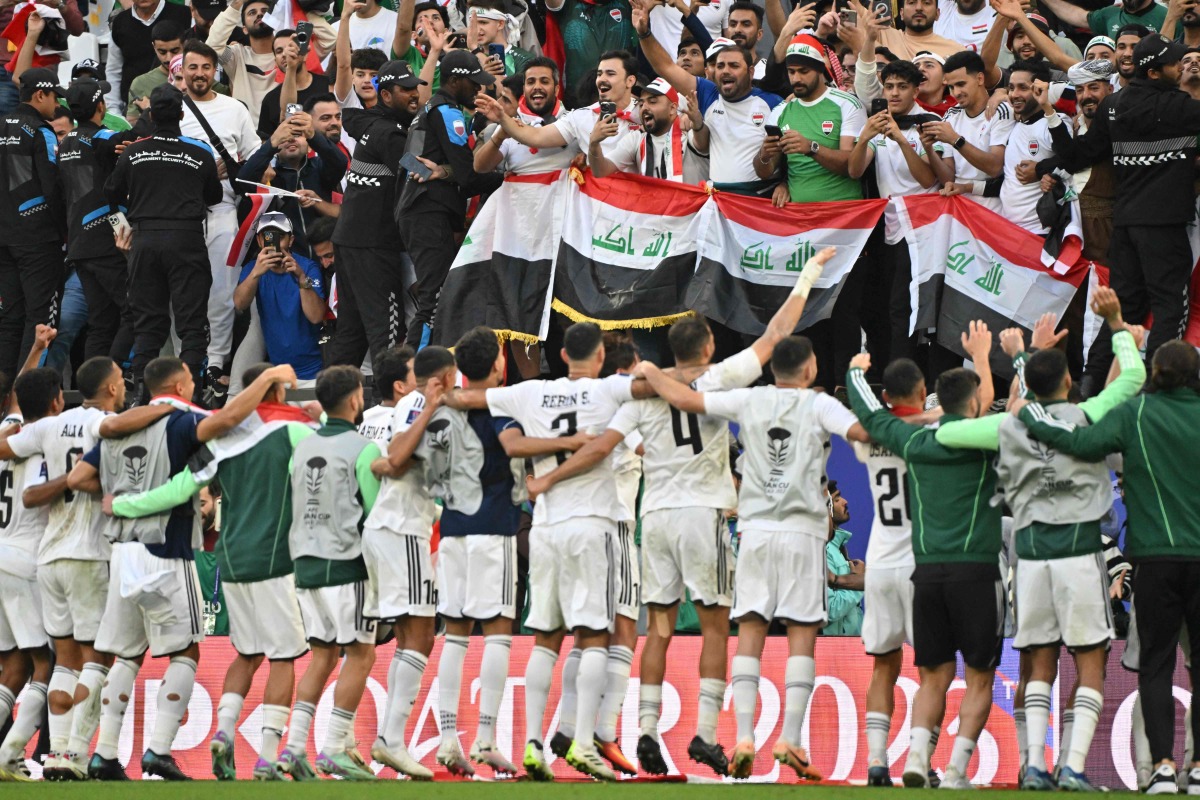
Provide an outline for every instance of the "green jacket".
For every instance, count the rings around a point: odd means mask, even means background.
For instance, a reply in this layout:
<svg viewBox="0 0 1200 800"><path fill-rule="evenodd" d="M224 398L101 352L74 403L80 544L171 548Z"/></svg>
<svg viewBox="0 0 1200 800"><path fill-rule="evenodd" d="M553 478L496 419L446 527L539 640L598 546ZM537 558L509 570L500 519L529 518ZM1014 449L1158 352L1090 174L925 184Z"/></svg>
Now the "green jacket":
<svg viewBox="0 0 1200 800"><path fill-rule="evenodd" d="M295 445L316 432L302 423L290 423L274 431L245 452L220 462L219 477L222 488L222 530L214 551L222 582L251 583L293 573L293 562L288 550L288 534L291 522L291 486L289 465ZM171 481L149 492L113 498L114 516L133 518L151 515L184 502L200 489L189 468L176 475Z"/></svg>
<svg viewBox="0 0 1200 800"><path fill-rule="evenodd" d="M1033 436L1057 449L1096 462L1111 452L1122 452L1124 461L1124 479L1128 524L1124 553L1132 560L1161 558L1200 559L1200 471L1196 465L1196 454L1200 452L1200 394L1186 388L1138 396L1112 410L1095 425L1077 428L1049 416L1039 404L1033 403L1020 410L1020 418Z"/></svg>
<svg viewBox="0 0 1200 800"><path fill-rule="evenodd" d="M821 631L823 635L835 635L856 636L861 635L863 618L862 602L864 593L856 590L827 587L828 624ZM840 528L835 530L833 537L826 543L826 562L828 571L838 575L851 574L851 565L841 549L845 542L851 538L852 532Z"/></svg>
<svg viewBox="0 0 1200 800"><path fill-rule="evenodd" d="M984 450L947 448L936 440L936 428L911 425L892 415L873 394L861 370L855 368L848 371L847 384L852 407L862 424L873 439L905 459L908 471L914 557L917 565L956 563L996 564L1002 547L1001 510L989 502L996 492L996 475L991 465L992 455ZM964 418L947 413L942 419L942 425Z"/></svg>

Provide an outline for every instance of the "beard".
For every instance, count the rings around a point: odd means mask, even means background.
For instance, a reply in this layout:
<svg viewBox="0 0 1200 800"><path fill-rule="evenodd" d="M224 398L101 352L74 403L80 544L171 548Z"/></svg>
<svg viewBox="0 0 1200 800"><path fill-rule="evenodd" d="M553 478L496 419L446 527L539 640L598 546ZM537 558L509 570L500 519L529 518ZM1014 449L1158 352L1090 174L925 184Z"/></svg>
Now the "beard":
<svg viewBox="0 0 1200 800"><path fill-rule="evenodd" d="M257 25L247 28L248 37L259 39L271 37L274 33L274 29L266 23L260 21Z"/></svg>
<svg viewBox="0 0 1200 800"><path fill-rule="evenodd" d="M1180 24L1185 28L1200 28L1200 14L1196 14L1195 12L1189 12L1180 18Z"/></svg>
<svg viewBox="0 0 1200 800"><path fill-rule="evenodd" d="M206 77L195 77L186 81L186 86L191 93L197 96L204 96L211 90L212 81Z"/></svg>
<svg viewBox="0 0 1200 800"><path fill-rule="evenodd" d="M915 33L925 33L933 29L933 22L927 18L923 18L920 22L916 21L906 23L906 28Z"/></svg>
<svg viewBox="0 0 1200 800"><path fill-rule="evenodd" d="M554 102L554 97L548 93L536 100L526 97L526 107L533 113L540 116L544 116L552 110Z"/></svg>

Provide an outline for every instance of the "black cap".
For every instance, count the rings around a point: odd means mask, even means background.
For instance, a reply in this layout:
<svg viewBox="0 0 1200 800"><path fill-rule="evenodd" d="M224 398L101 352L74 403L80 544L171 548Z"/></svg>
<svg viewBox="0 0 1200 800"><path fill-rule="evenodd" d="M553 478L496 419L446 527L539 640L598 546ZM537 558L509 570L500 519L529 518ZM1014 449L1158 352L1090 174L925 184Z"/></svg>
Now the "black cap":
<svg viewBox="0 0 1200 800"><path fill-rule="evenodd" d="M95 60L90 58L85 58L76 63L71 70L71 79L74 80L88 73L97 80L101 79L104 75L99 63Z"/></svg>
<svg viewBox="0 0 1200 800"><path fill-rule="evenodd" d="M385 63L378 72L375 79L376 89L382 89L392 84L410 89L427 83L412 72L411 66L405 60L393 60Z"/></svg>
<svg viewBox="0 0 1200 800"><path fill-rule="evenodd" d="M67 89L66 98L69 109L77 120L89 119L94 115L104 96L110 89L110 85L106 82L97 81L91 78L82 78L73 81Z"/></svg>
<svg viewBox="0 0 1200 800"><path fill-rule="evenodd" d="M1144 75L1149 69L1180 61L1183 56L1189 52L1187 47L1181 43L1175 42L1157 33L1153 33L1141 39L1135 47L1133 53L1134 64L1137 71Z"/></svg>
<svg viewBox="0 0 1200 800"><path fill-rule="evenodd" d="M150 111L154 122L158 125L176 123L182 119L183 113L183 96L181 92L168 82L155 88L150 95Z"/></svg>
<svg viewBox="0 0 1200 800"><path fill-rule="evenodd" d="M443 81L451 77L468 77L477 84L483 86L492 85L495 81L495 77L484 70L474 54L464 50L451 50L444 55L440 62L440 74Z"/></svg>
<svg viewBox="0 0 1200 800"><path fill-rule="evenodd" d="M204 19L211 22L225 9L227 5L226 0L192 0L191 4L193 9Z"/></svg>
<svg viewBox="0 0 1200 800"><path fill-rule="evenodd" d="M65 97L67 91L59 85L57 71L45 68L33 68L25 71L20 78L21 90L21 97L26 100L31 98L36 91L51 91L60 97Z"/></svg>

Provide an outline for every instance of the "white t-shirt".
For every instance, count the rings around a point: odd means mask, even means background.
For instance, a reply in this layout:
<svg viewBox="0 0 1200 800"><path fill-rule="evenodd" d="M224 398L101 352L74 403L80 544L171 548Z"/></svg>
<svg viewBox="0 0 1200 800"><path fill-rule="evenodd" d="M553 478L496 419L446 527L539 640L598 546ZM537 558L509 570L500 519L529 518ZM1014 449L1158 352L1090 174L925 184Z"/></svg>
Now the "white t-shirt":
<svg viewBox="0 0 1200 800"><path fill-rule="evenodd" d="M49 507L27 508L21 500L25 489L45 481L40 475L45 462L39 457L9 461L0 461L0 570L24 579L33 579L36 572L38 546L47 521ZM0 424L0 429L23 422L21 416L14 414L5 417Z"/></svg>
<svg viewBox="0 0 1200 800"><path fill-rule="evenodd" d="M622 403L631 399L632 380L623 374L601 379L587 378L525 381L514 386L488 389L486 393L489 409L493 415L509 417L517 421L530 438L548 438L570 436L581 431L599 434L607 427ZM576 517L597 517L615 520L620 511L611 459L604 459L589 471L559 483L539 498L535 506L533 521L535 525L555 524ZM561 453L534 459L534 475L540 477L553 469L570 454Z"/></svg>
<svg viewBox="0 0 1200 800"><path fill-rule="evenodd" d="M877 135L867 144L875 153L874 157L877 181L881 197L907 196L926 193L932 190L924 187L913 176L899 144L883 135ZM903 237L897 212L894 205L890 203L885 208L884 218L885 226L885 240L887 244L897 244ZM926 152L920 138L918 128L914 126L901 132L905 139L919 157L925 158ZM944 153L945 147L939 143L935 145L935 152ZM915 108L906 113L920 112L920 108Z"/></svg>
<svg viewBox="0 0 1200 800"><path fill-rule="evenodd" d="M684 28L682 15L677 9L660 4L651 11L650 20L652 33L656 39L672 58L676 56ZM723 27L731 0L713 0L707 4L701 5L694 14L714 39L723 36Z"/></svg>
<svg viewBox="0 0 1200 800"><path fill-rule="evenodd" d="M641 435L634 433L618 444L610 455L611 465L614 473L620 514L618 521L631 523L637 520L637 499L643 473L643 459L635 452L643 442Z"/></svg>
<svg viewBox="0 0 1200 800"><path fill-rule="evenodd" d="M736 507L737 498L730 472L728 424L725 420L707 415L688 414L675 409L658 397L627 402L607 426L627 437L636 432L642 434L645 452L643 459L645 486L642 502L642 512L676 508L705 508L728 509ZM726 391L751 385L762 373L762 366L753 350L749 348L709 368L693 382L692 389L703 392Z"/></svg>
<svg viewBox="0 0 1200 800"><path fill-rule="evenodd" d="M986 152L993 146L1006 146L1015 123L1013 109L1005 102L998 106L994 115L989 119L985 109L972 119L961 106L950 107L945 116L945 121L970 144ZM951 147L943 150L943 154L949 154L954 163L955 182L980 182L988 180L989 176L968 161L961 152Z"/></svg>
<svg viewBox="0 0 1200 800"><path fill-rule="evenodd" d="M1046 229L1038 219L1036 206L1043 193L1039 181L1024 185L1017 179L1016 168L1024 160L1039 162L1053 156L1053 146L1047 118L1043 117L1029 124L1019 122L1013 126L1005 151L1004 166L1004 178L1000 191L1000 198L1004 216L1016 224L1034 233L1041 235L1046 233ZM1061 114L1056 114L1070 133L1070 120Z"/></svg>
<svg viewBox="0 0 1200 800"><path fill-rule="evenodd" d="M242 103L230 97L214 94L213 99L206 101L195 101L196 106L220 139L228 154L239 161L244 161L257 150L261 143L250 113ZM195 115L185 102L180 129L182 134L209 145L219 165L220 157ZM223 194L222 205L235 206L236 199L228 180L222 179Z"/></svg>
<svg viewBox="0 0 1200 800"><path fill-rule="evenodd" d="M424 466L419 460L410 466L405 474L398 478L384 477L374 505L364 524L365 528L387 531L429 539L432 533L432 524L436 514L436 507L426 488L427 484ZM425 398L420 392L414 391L398 400L393 410L391 426L394 436L407 431L425 408Z"/></svg>
<svg viewBox="0 0 1200 800"><path fill-rule="evenodd" d="M600 118L598 102L590 106L573 110L568 112L555 121L554 125L566 142L566 149L576 148L581 152L587 152L593 130ZM625 110L629 117L618 117L618 132L600 144L602 151L609 159L619 143L632 132L641 130L640 119L635 101L631 100Z"/></svg>
<svg viewBox="0 0 1200 800"><path fill-rule="evenodd" d="M978 53L996 14L986 1L979 11L970 15L962 14L955 0L939 0L939 18L934 24L934 33L945 38L958 43L968 50Z"/></svg>
<svg viewBox="0 0 1200 800"><path fill-rule="evenodd" d="M716 184L761 182L755 172L753 162L766 135L764 127L768 122L773 110L782 107L782 98L755 88L745 97L735 101L726 101L719 92L715 83L702 78L697 78L697 96L706 126L710 128L709 177Z"/></svg>
<svg viewBox="0 0 1200 800"><path fill-rule="evenodd" d="M533 174L543 172L550 172L567 168L574 157L580 153L579 142L573 142L565 147L533 149L508 137L499 146L501 157L500 168L503 172L515 174ZM541 127L545 124L542 117L518 111L518 117L526 126Z"/></svg>
<svg viewBox="0 0 1200 800"><path fill-rule="evenodd" d="M395 33L397 12L381 7L374 16L367 18L360 17L356 14L350 16L350 42L352 50L368 48L380 50L390 57L392 43ZM338 30L342 21L339 19L332 24L334 31Z"/></svg>
<svg viewBox="0 0 1200 800"><path fill-rule="evenodd" d="M653 157L653 177L694 185L706 179L708 168L708 157L700 154L691 146L692 132L682 132L676 137L671 130L656 136L644 131L624 138L607 157L616 164L620 171L633 172L644 175L648 174L645 167L646 151L646 140L651 141L650 153Z"/></svg>
<svg viewBox="0 0 1200 800"><path fill-rule="evenodd" d="M891 453L887 448L875 443L852 442L856 458L866 466L875 508L866 555L868 565L880 568L899 568L913 565L911 517L908 495L907 468L904 459Z"/></svg>
<svg viewBox="0 0 1200 800"><path fill-rule="evenodd" d="M42 418L25 427L17 434L9 438L9 444L15 454L23 458L41 456L46 463L45 481L54 480L68 474L79 459L100 442L99 427L107 413L98 409L80 406L53 417ZM91 561L108 561L111 553L110 543L104 534L104 519L98 499L89 494L68 491L48 507L48 519L39 550L38 564L47 564L60 559Z"/></svg>
<svg viewBox="0 0 1200 800"><path fill-rule="evenodd" d="M375 442L379 445L382 452L386 455L392 435L392 423L395 407L393 406L376 405L364 411L363 419L358 428L358 432L365 437Z"/></svg>

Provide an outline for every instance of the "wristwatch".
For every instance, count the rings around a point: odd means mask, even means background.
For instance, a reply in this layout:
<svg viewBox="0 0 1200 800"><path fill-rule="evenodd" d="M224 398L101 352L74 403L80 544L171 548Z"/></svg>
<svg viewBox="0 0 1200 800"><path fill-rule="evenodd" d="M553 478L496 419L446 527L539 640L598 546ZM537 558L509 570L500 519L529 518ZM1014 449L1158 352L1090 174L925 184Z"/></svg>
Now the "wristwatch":
<svg viewBox="0 0 1200 800"><path fill-rule="evenodd" d="M818 152L820 148L820 144L813 140L810 144L810 154L814 155Z"/></svg>
<svg viewBox="0 0 1200 800"><path fill-rule="evenodd" d="M299 288L303 290L308 289L312 289L314 283L312 279L306 276L298 280Z"/></svg>
<svg viewBox="0 0 1200 800"><path fill-rule="evenodd" d="M965 146L967 142L964 136L960 136L952 145L953 149L960 150Z"/></svg>

